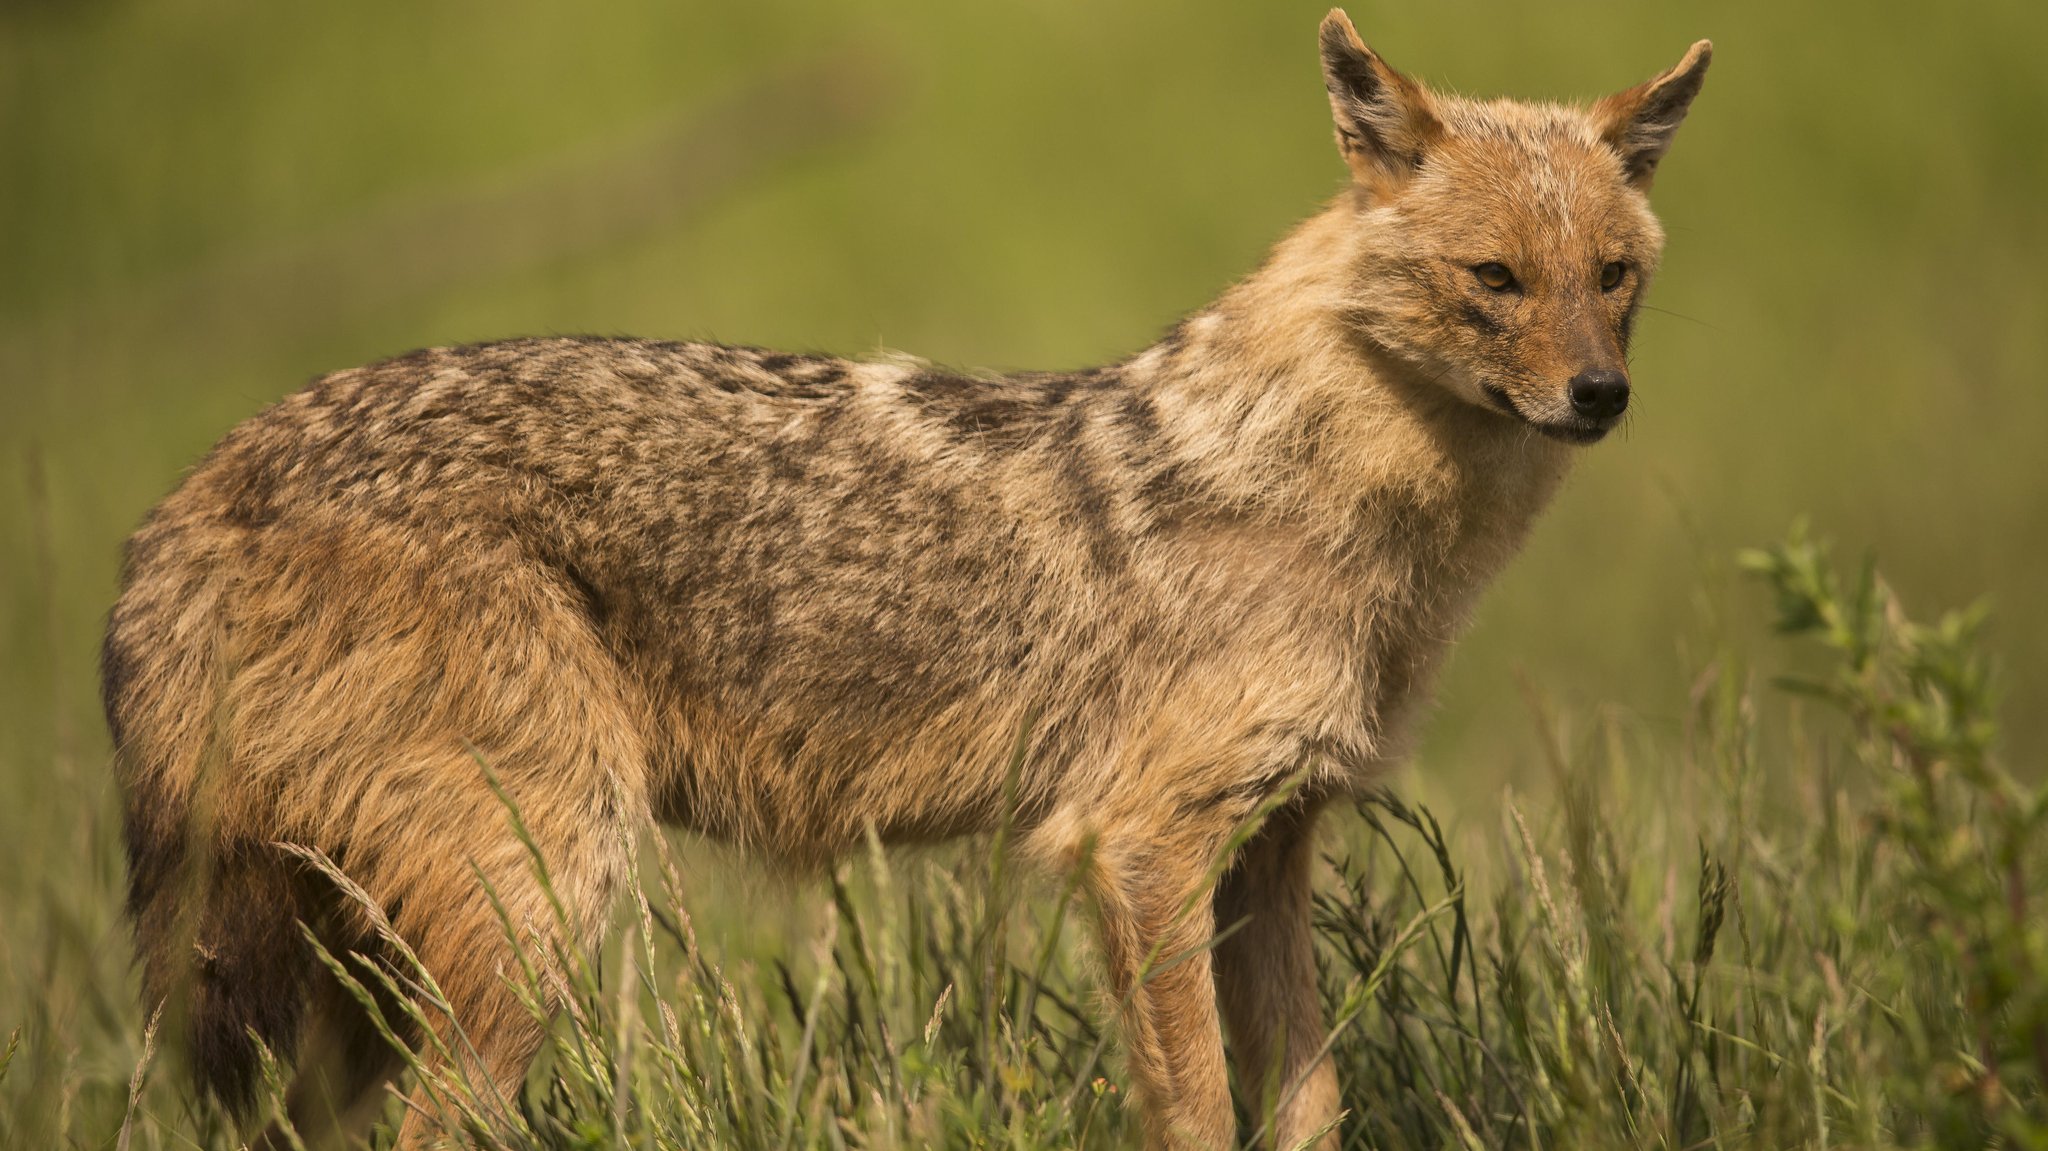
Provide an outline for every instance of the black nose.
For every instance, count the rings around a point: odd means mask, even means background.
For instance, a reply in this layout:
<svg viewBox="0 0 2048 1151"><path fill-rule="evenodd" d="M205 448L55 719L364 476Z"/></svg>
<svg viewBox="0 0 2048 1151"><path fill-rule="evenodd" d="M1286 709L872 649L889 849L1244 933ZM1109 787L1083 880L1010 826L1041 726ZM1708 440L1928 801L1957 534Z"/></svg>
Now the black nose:
<svg viewBox="0 0 2048 1151"><path fill-rule="evenodd" d="M1608 420L1619 416L1627 407L1629 396L1629 384L1626 376L1620 371L1609 369L1597 369L1582 372L1571 380L1569 388L1570 401L1575 411L1581 415L1595 420Z"/></svg>

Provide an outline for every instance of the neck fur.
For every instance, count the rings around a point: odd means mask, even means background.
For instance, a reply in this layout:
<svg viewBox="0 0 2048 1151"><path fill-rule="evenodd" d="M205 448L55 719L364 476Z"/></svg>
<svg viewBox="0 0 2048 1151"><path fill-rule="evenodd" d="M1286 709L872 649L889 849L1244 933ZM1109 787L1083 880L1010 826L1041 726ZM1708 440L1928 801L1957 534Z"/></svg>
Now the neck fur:
<svg viewBox="0 0 2048 1151"><path fill-rule="evenodd" d="M1361 281L1360 226L1353 203L1342 199L1285 237L1261 268L1126 365L1133 382L1151 393L1174 458L1228 506L1297 524L1336 552L1383 558L1389 548L1477 562L1490 569L1505 559L1565 473L1570 450L1509 417L1468 404L1369 340L1351 319L1372 285Z"/></svg>

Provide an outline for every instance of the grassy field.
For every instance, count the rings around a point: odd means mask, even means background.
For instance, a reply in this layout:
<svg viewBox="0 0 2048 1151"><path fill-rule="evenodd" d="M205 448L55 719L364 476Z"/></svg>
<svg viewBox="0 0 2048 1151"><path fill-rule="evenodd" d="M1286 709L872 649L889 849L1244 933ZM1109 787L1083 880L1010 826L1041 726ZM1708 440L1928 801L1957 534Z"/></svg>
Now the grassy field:
<svg viewBox="0 0 2048 1151"><path fill-rule="evenodd" d="M1329 835L1317 915L1332 1050L1345 1091L1344 1145L1363 1148L2048 1147L2048 921L2039 908L2048 872L2048 791L2019 783L1998 762L1976 611L1916 624L1870 565L1839 571L1824 547L1800 536L1742 561L1776 591L1780 628L1826 655L1816 675L1781 679L1776 688L1809 700L1787 754L1769 755L1753 676L1733 663L1706 669L1686 705L1686 736L1675 749L1649 748L1611 721L1577 742L1538 704L1556 793L1538 805L1507 799L1496 848L1466 859L1430 811L1389 794L1359 802L1356 820ZM464 1145L512 1148L1112 1147L1133 1140L1103 1003L1072 930L1075 885L1007 876L1001 834L967 854L889 857L878 850L791 896L809 922L782 946L746 953L699 944L704 870L656 836L619 939L600 955L527 949L517 977L536 1016L569 1002L519 1098L415 1062L416 1107ZM9 914L8 995L25 1013L0 1060L0 1138L8 1146L233 1147L236 1125L180 1085L175 1052L159 1053L155 1017L139 1029L110 920L114 882L42 890ZM444 1008L430 970L406 962L374 974L422 1027ZM374 1010L372 975L331 955L327 962ZM258 1120L281 1114L284 1073L271 1067ZM442 1066L459 1065L460 1036L433 1049ZM1240 1126L1255 1141L1266 1117L1252 1104ZM1261 1085L1239 1083L1239 1100L1261 1099Z"/></svg>
<svg viewBox="0 0 2048 1151"><path fill-rule="evenodd" d="M1450 88L1576 99L1634 83L1710 35L1716 65L1656 188L1672 242L1633 365L1641 403L1625 438L1592 451L1453 659L1424 747L1394 794L1329 832L1325 957L1356 1147L1961 1146L2040 1144L2042 1108L2039 776L2048 737L2048 451L2047 308L2048 188L2048 7L2012 0L1937 10L1899 2L1492 6L1464 1L1351 11L1393 63ZM148 1056L117 902L122 873L91 664L122 537L227 426L317 373L423 345L568 330L701 337L856 354L892 347L967 366L1068 367L1127 354L1242 271L1340 181L1314 62L1315 4L939 3L558 6L445 2L253 7L216 0L0 1L0 610L0 1147L111 1146L155 1147L230 1146L228 1132L176 1090L173 1055ZM606 954L556 964L587 1002L521 1108L478 1100L478 1123L505 1144L559 1146L1113 1145L1132 1136L1077 926L1052 876L989 885L955 853L850 861L836 885L761 880L704 845L677 843L673 886L650 843L646 909ZM1847 563L1836 593L1782 563L1757 584L1733 557L1806 514L1854 556L1873 549L1908 606L1994 604L1982 634L1905 629ZM1774 585L1790 618L1819 630L1791 646L1769 640ZM1781 672L1832 685L1824 699L1771 687Z"/></svg>

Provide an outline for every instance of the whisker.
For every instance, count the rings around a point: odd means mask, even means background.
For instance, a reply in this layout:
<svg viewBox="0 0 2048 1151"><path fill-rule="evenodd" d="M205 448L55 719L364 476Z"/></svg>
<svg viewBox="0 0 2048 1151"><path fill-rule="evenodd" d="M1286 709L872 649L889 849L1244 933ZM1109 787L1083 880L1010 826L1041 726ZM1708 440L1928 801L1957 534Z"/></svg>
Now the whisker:
<svg viewBox="0 0 2048 1151"><path fill-rule="evenodd" d="M1640 304L1638 309L1670 316L1696 324L1718 333L1724 333L1725 329L1717 325L1690 315L1665 308L1647 304Z"/></svg>

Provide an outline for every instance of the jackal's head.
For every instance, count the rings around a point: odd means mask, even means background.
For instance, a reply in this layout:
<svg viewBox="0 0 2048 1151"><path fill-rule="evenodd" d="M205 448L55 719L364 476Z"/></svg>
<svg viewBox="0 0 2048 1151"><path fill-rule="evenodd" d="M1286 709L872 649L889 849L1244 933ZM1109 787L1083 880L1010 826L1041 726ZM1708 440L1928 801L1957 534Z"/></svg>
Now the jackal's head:
<svg viewBox="0 0 2048 1151"><path fill-rule="evenodd" d="M1645 198L1657 166L1703 80L1712 46L1701 40L1668 72L1586 107L1471 100L1434 93L1389 67L1363 43L1342 10L1333 10L1321 26L1322 63L1341 149L1353 173L1360 256L1354 323L1366 339L1462 398L1570 442L1596 442L1619 421L1629 402L1626 358L1631 330L1664 238Z"/></svg>

